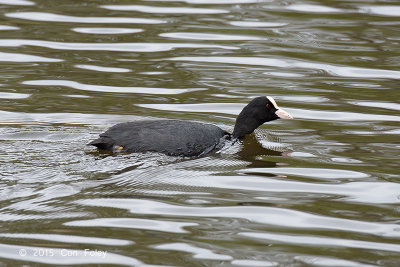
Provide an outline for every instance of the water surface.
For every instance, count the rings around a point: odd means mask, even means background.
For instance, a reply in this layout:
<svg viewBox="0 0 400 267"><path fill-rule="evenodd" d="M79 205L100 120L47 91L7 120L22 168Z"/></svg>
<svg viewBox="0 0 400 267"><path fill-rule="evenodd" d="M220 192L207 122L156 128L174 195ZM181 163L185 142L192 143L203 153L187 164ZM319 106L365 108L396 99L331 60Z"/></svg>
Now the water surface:
<svg viewBox="0 0 400 267"><path fill-rule="evenodd" d="M0 27L0 260L1 266L84 265L140 266L144 265L177 266L397 266L400 259L399 176L400 94L398 90L400 75L399 25L400 7L395 1L276 1L264 0L104 1L88 1L0 0L2 19ZM112 156L85 145L115 123L146 119L183 119L216 124L228 131L232 130L237 115L252 98L268 94L296 118L290 121L279 120L264 125L246 139L203 157L178 158L152 153Z"/></svg>

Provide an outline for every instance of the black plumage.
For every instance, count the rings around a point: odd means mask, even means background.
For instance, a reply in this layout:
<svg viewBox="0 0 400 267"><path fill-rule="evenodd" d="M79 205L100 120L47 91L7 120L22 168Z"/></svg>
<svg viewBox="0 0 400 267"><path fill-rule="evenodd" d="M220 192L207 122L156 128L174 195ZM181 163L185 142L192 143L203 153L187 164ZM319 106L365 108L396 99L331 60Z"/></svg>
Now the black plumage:
<svg viewBox="0 0 400 267"><path fill-rule="evenodd" d="M106 150L113 152L125 152L129 153L153 151L162 153L173 156L196 156L205 154L222 147L226 139L236 138L242 138L247 134L252 133L257 127L266 122L281 118L290 119L292 118L289 114L278 107L273 98L264 96L255 98L242 110L237 119L233 133L231 134L214 125L195 122L175 120L152 120L128 122L115 125L100 135L100 137L88 144L98 147L99 149Z"/></svg>
<svg viewBox="0 0 400 267"><path fill-rule="evenodd" d="M119 151L128 153L137 152L155 151L174 156L193 156L202 154L212 150L218 148L224 137L228 137L229 133L214 125L187 121L171 120L151 120L147 121L143 121L129 122L118 124L112 127L104 133L100 134L100 137L89 144L96 146L101 149L115 152Z"/></svg>

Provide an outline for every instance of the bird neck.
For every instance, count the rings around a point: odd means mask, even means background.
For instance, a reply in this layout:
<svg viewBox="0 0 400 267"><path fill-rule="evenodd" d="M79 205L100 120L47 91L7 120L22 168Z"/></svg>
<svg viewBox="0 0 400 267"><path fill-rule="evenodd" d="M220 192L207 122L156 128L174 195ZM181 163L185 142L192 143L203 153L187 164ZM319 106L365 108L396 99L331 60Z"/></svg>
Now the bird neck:
<svg viewBox="0 0 400 267"><path fill-rule="evenodd" d="M236 121L233 133L232 132L232 137L236 139L237 138L241 139L245 137L245 135L252 133L255 129L263 123L255 118L250 116L247 116L246 112L242 112L245 110L243 110L239 115L236 120Z"/></svg>

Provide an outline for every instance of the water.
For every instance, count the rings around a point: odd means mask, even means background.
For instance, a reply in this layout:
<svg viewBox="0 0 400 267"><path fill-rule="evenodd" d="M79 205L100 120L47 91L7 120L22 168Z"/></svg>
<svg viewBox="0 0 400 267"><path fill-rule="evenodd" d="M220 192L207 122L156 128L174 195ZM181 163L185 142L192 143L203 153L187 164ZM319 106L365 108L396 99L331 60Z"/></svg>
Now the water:
<svg viewBox="0 0 400 267"><path fill-rule="evenodd" d="M3 21L0 25L0 225L0 266L81 265L87 264L180 266L398 266L400 259L399 195L400 71L399 27L400 5L395 1L264 1L254 0L110 1L88 1L0 0ZM151 153L110 156L85 145L115 123L149 118L189 120L212 123L231 131L237 114L250 99L261 95L272 95L279 105L296 117L293 121L280 120L264 125L241 142L201 158L177 158Z"/></svg>

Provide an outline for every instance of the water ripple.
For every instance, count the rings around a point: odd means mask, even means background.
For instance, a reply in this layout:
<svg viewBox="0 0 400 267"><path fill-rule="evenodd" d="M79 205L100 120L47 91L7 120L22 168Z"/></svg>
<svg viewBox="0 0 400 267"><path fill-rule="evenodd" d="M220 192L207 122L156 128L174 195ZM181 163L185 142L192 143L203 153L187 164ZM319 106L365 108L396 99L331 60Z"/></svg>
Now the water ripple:
<svg viewBox="0 0 400 267"><path fill-rule="evenodd" d="M53 234L42 234L20 233L0 233L0 237L3 237L15 239L22 239L41 240L64 243L75 244L96 244L114 246L125 246L133 244L134 242L127 240L118 239L110 238L103 238L84 236L69 235Z"/></svg>
<svg viewBox="0 0 400 267"><path fill-rule="evenodd" d="M338 123L349 121L392 121L396 122L400 121L400 117L391 115L368 114L342 111L329 111L293 108L289 108L285 107L285 109L297 119L307 119L321 121L334 121ZM222 113L236 115L240 113L245 104L235 103L201 103L197 104L137 104L137 106L153 109L173 111L190 112L203 112Z"/></svg>
<svg viewBox="0 0 400 267"><path fill-rule="evenodd" d="M102 92L115 93L137 93L148 94L171 95L180 94L188 92L202 90L206 90L203 88L190 88L182 89L160 88L136 87L121 87L115 86L93 85L85 84L73 81L63 80L33 80L29 81L25 81L21 84L31 85L48 86L63 86L86 91Z"/></svg>
<svg viewBox="0 0 400 267"><path fill-rule="evenodd" d="M325 237L327 236L322 237L299 235L280 234L266 233L242 232L237 235L248 237L260 239L264 239L269 241L268 243L272 242L296 244L298 245L305 246L316 245L314 246L334 247L357 248L361 249L382 250L397 252L400 252L400 245L387 243L372 242L355 240L344 239Z"/></svg>
<svg viewBox="0 0 400 267"><path fill-rule="evenodd" d="M0 26L0 30L19 30L20 28L15 26L1 25Z"/></svg>
<svg viewBox="0 0 400 267"><path fill-rule="evenodd" d="M319 5L303 4L292 4L285 7L285 8L289 10L304 12L321 13L326 13L330 14L335 13L344 13L344 10L336 8L334 8L326 6Z"/></svg>
<svg viewBox="0 0 400 267"><path fill-rule="evenodd" d="M29 55L25 54L17 53L12 53L0 52L0 61L7 62L61 62L65 60L50 58L46 57Z"/></svg>
<svg viewBox="0 0 400 267"><path fill-rule="evenodd" d="M134 18L112 17L81 17L62 15L44 12L12 12L10 13L6 13L5 16L15 18L27 20L37 21L58 22L84 23L99 23L103 24L108 23L113 23L151 24L157 24L166 23L165 20L152 19L142 18Z"/></svg>
<svg viewBox="0 0 400 267"><path fill-rule="evenodd" d="M98 199L79 200L75 202L81 205L88 206L116 208L129 210L133 214L149 214L163 216L168 216L201 217L208 218L212 217L221 218L239 218L262 224L293 228L322 229L341 231L345 231L389 237L400 237L397 224L393 223L365 222L358 220L345 219L334 217L323 216L289 209L269 207L242 206L210 207L197 207L183 206L153 201L137 199L107 199L97 198Z"/></svg>
<svg viewBox="0 0 400 267"><path fill-rule="evenodd" d="M129 72L132 70L124 68L108 67L98 66L94 65L76 64L78 65L73 65L77 68L85 69L90 70L102 72L111 72L120 73Z"/></svg>
<svg viewBox="0 0 400 267"><path fill-rule="evenodd" d="M260 168L244 169L241 171L248 173L268 173L288 175L294 176L315 178L326 179L357 179L369 177L368 175L360 172L345 170L336 169L320 168L306 168L284 167L278 168Z"/></svg>
<svg viewBox="0 0 400 267"><path fill-rule="evenodd" d="M254 267L274 267L280 265L276 262L270 261L252 260L232 260L231 263L232 265L236 266L247 267L245 266Z"/></svg>
<svg viewBox="0 0 400 267"><path fill-rule="evenodd" d="M258 37L254 36L239 35L219 34L204 33L182 32L171 32L167 33L162 33L158 35L162 37L181 39L196 40L216 40L223 41L242 40L265 40L265 38Z"/></svg>
<svg viewBox="0 0 400 267"><path fill-rule="evenodd" d="M170 14L215 14L228 13L229 11L221 9L198 8L180 7L165 7L157 6L159 7L154 6L136 5L104 5L100 7L111 10L124 11L137 11L146 13L150 13L155 14L153 13Z"/></svg>
<svg viewBox="0 0 400 267"><path fill-rule="evenodd" d="M229 46L213 45L201 44L179 43L75 43L34 40L10 39L0 39L0 47L4 46L7 47L18 47L27 45L34 46L44 47L53 49L70 50L93 51L116 51L139 52L156 52L167 51L172 50L178 48L218 48L222 49L235 50L240 48Z"/></svg>
<svg viewBox="0 0 400 267"><path fill-rule="evenodd" d="M169 243L165 244L161 244L153 246L153 248L160 250L180 251L185 252L192 253L194 258L200 259L215 260L230 260L234 259L232 257L228 255L224 255L215 253L208 249L201 248L185 243Z"/></svg>
<svg viewBox="0 0 400 267"><path fill-rule="evenodd" d="M339 177L331 178L333 183L302 182L298 181L284 180L282 175L276 175L276 178L270 178L266 175L268 172L257 172L256 167L251 175L246 175L246 181L244 182L241 176L210 176L203 172L200 177L189 178L183 174L177 175L172 179L158 177L160 183L165 183L171 185L180 186L184 185L201 188L213 188L263 192L263 195L276 192L284 196L288 193L293 193L307 195L313 194L319 196L329 195L338 197L340 201L377 204L396 204L400 203L400 185L395 183L383 182L364 182L360 181L342 183L343 177ZM309 177L313 178L312 169L311 167L309 174L304 177ZM295 173L288 177L293 178L299 175ZM270 168L272 173L275 168ZM174 173L178 173L175 169Z"/></svg>
<svg viewBox="0 0 400 267"><path fill-rule="evenodd" d="M174 57L167 60L180 61L203 62L215 63L236 64L263 66L286 68L291 68L310 69L323 70L332 75L344 77L361 78L381 78L400 79L400 71L396 71L379 69L341 66L325 63L320 63L303 61L291 59L275 58L247 57Z"/></svg>
<svg viewBox="0 0 400 267"><path fill-rule="evenodd" d="M98 218L100 219L83 220L71 221L63 224L67 226L88 227L126 228L131 229L137 229L146 230L167 232L174 233L190 233L182 228L192 226L197 226L197 223L190 223L160 220L152 219L124 218Z"/></svg>
<svg viewBox="0 0 400 267"><path fill-rule="evenodd" d="M31 6L35 5L35 3L31 1L25 0L0 0L0 4L9 5L26 6Z"/></svg>
<svg viewBox="0 0 400 267"><path fill-rule="evenodd" d="M374 15L389 16L400 17L400 7L398 6L392 6L389 5L385 6L364 6L360 7L360 12L362 13L366 13Z"/></svg>
<svg viewBox="0 0 400 267"><path fill-rule="evenodd" d="M315 256L305 256L301 255L303 256L295 256L294 259L303 263L308 266L312 266L323 267L323 266L330 267L378 267L378 265L374 264L365 264L360 261L356 261L346 260L338 258L329 257Z"/></svg>
<svg viewBox="0 0 400 267"><path fill-rule="evenodd" d="M145 31L142 29L124 28L120 28L100 27L77 27L72 29L73 31L81 33L96 34L122 34L137 33Z"/></svg>
<svg viewBox="0 0 400 267"><path fill-rule="evenodd" d="M68 265L211 266L398 266L400 247L399 206L400 202L399 163L400 108L397 82L400 78L398 36L400 5L396 1L348 0L344 1L206 0L84 1L0 0L3 15L0 27L0 170L0 265ZM296 118L290 121L279 120L263 125L252 134L237 142L226 142L222 149L201 157L191 158L172 157L155 153L109 154L86 145L109 127L122 122L153 119L177 119L212 123L231 133L237 115L252 97L270 95ZM106 258L85 256L85 248L108 251ZM52 257L33 257L35 251L52 251ZM24 257L18 255L19 250L28 254Z"/></svg>
<svg viewBox="0 0 400 267"><path fill-rule="evenodd" d="M201 112L222 113L235 115L239 114L245 105L246 104L234 103L198 103L194 104L136 104L136 106L153 109L162 110L174 111L187 112Z"/></svg>
<svg viewBox="0 0 400 267"><path fill-rule="evenodd" d="M271 0L173 0L175 2L184 2L190 4L204 4L208 5L215 4L225 4L229 5L238 4L246 4L270 1ZM165 2L169 2L172 0L149 0L150 1Z"/></svg>
<svg viewBox="0 0 400 267"><path fill-rule="evenodd" d="M400 121L400 116L388 115L373 114L365 113L360 113L341 111L333 111L313 110L309 110L294 108L284 108L289 112L297 118L308 119L322 121L334 121L338 123L349 121L391 121L396 122Z"/></svg>
<svg viewBox="0 0 400 267"><path fill-rule="evenodd" d="M113 124L120 122L125 122L129 120L137 120L138 117L131 115L123 115L101 114L68 113L37 113L15 112L6 111L0 110L0 123L15 124L22 124L27 125L41 123L52 123L73 124L77 124L96 125L104 127L106 125L110 126Z"/></svg>
<svg viewBox="0 0 400 267"><path fill-rule="evenodd" d="M134 266L143 265L141 262L134 258L116 254L107 251L106 255L91 255L88 250L59 248L32 246L25 246L0 244L0 258L15 260L17 256L19 261L23 261L55 265L60 265L61 262L64 265L101 264L119 265L128 266ZM38 251L51 252L51 256L37 256ZM23 257L19 256L21 252Z"/></svg>
<svg viewBox="0 0 400 267"><path fill-rule="evenodd" d="M269 28L282 27L288 25L288 23L278 22L270 22L252 21L231 21L228 23L234 26L245 27L256 27Z"/></svg>
<svg viewBox="0 0 400 267"><path fill-rule="evenodd" d="M27 98L31 96L31 94L14 93L6 92L0 92L0 99L23 99Z"/></svg>
<svg viewBox="0 0 400 267"><path fill-rule="evenodd" d="M349 101L349 103L356 105L368 107L379 108L392 110L396 111L400 111L400 104L398 103L388 102L370 101Z"/></svg>

